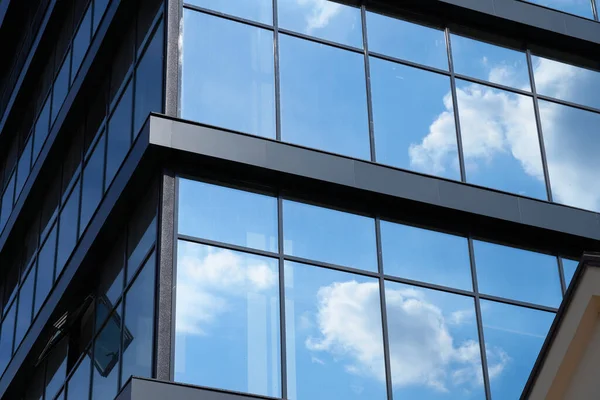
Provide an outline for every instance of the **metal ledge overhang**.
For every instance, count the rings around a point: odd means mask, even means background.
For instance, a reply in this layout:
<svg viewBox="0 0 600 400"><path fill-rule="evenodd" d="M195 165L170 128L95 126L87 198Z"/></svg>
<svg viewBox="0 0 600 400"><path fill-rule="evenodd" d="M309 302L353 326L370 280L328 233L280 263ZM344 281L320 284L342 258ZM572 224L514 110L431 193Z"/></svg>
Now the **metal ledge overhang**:
<svg viewBox="0 0 600 400"><path fill-rule="evenodd" d="M177 164L172 170L209 174L214 171L228 179L251 181L274 188L292 196L393 220L398 220L486 239L578 258L583 252L600 248L600 217L597 213L416 173L258 137L229 131L152 114L149 121L149 144L169 150L171 163Z"/></svg>

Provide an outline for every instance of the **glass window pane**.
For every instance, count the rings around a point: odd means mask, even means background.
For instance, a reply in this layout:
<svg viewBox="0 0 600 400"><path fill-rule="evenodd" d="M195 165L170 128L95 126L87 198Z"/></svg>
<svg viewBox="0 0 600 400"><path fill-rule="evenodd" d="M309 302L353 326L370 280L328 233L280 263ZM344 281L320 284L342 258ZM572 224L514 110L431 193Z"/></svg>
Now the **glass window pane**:
<svg viewBox="0 0 600 400"><path fill-rule="evenodd" d="M473 298L396 283L386 282L386 300L392 381L394 390L394 398L409 399L485 399L478 332ZM492 364L489 368L496 368L497 364Z"/></svg>
<svg viewBox="0 0 600 400"><path fill-rule="evenodd" d="M91 38L91 29L92 7L89 6L82 20L73 40L72 70L71 78L71 82L74 80L89 46Z"/></svg>
<svg viewBox="0 0 600 400"><path fill-rule="evenodd" d="M124 286L125 243L125 235L123 234L116 242L107 258L103 263L102 272L98 285L98 292L101 297L105 298L109 312L117 302L123 292ZM104 316L104 317L108 316L108 312ZM103 318L100 323L104 322Z"/></svg>
<svg viewBox="0 0 600 400"><path fill-rule="evenodd" d="M485 300L481 300L482 319L485 339L486 352L492 397L496 399L515 399L519 398L544 341L555 314Z"/></svg>
<svg viewBox="0 0 600 400"><path fill-rule="evenodd" d="M285 288L288 398L297 400L340 399L386 399L386 394L379 284L376 279L312 266L285 262Z"/></svg>
<svg viewBox="0 0 600 400"><path fill-rule="evenodd" d="M525 53L475 40L458 35L452 34L451 39L453 63L455 73L465 75L503 85L529 91L531 90L527 61Z"/></svg>
<svg viewBox="0 0 600 400"><path fill-rule="evenodd" d="M333 1L323 0L278 0L278 23L280 28L287 29L328 40L359 48L363 47L361 12L359 8L343 5Z"/></svg>
<svg viewBox="0 0 600 400"><path fill-rule="evenodd" d="M44 389L45 367L45 363L38 366L33 374L33 376L29 375L27 381L25 389L26 393L23 400L44 400Z"/></svg>
<svg viewBox="0 0 600 400"><path fill-rule="evenodd" d="M130 148L132 139L131 135L133 112L133 95L131 82L130 82L121 97L108 123L106 166L106 188L109 186L125 158Z"/></svg>
<svg viewBox="0 0 600 400"><path fill-rule="evenodd" d="M367 11L367 27L369 51L434 67L448 71L448 58L444 31L373 13Z"/></svg>
<svg viewBox="0 0 600 400"><path fill-rule="evenodd" d="M178 231L181 234L274 252L277 252L277 198L235 189L179 178Z"/></svg>
<svg viewBox="0 0 600 400"><path fill-rule="evenodd" d="M57 231L55 224L48 236L41 249L38 256L38 260L36 286L34 309L34 315L36 315L50 291L53 285L54 270L56 249Z"/></svg>
<svg viewBox="0 0 600 400"><path fill-rule="evenodd" d="M16 193L15 195L17 200L20 193L28 177L30 172L32 145L31 135L27 141L25 145L22 153L19 160L17 170Z"/></svg>
<svg viewBox="0 0 600 400"><path fill-rule="evenodd" d="M97 29L106 9L108 4L110 0L93 0L94 5L93 24L93 31L95 32Z"/></svg>
<svg viewBox="0 0 600 400"><path fill-rule="evenodd" d="M142 126L146 120L150 112L161 112L163 100L163 55L164 51L163 30L163 26L161 23L157 28L153 38L146 50L137 67L135 89L134 132L136 138Z"/></svg>
<svg viewBox="0 0 600 400"><path fill-rule="evenodd" d="M381 241L384 273L390 275L468 290L472 290L472 283L468 245L466 238L389 222L381 221L380 227L381 231Z"/></svg>
<svg viewBox="0 0 600 400"><path fill-rule="evenodd" d="M5 189L2 199L0 213L0 231L1 233L10 216L12 211L13 205L13 201L15 186L15 175L13 172Z"/></svg>
<svg viewBox="0 0 600 400"><path fill-rule="evenodd" d="M31 323L32 317L35 275L35 271L31 271L25 279L19 291L15 336L15 350L19 346L22 340L29 328Z"/></svg>
<svg viewBox="0 0 600 400"><path fill-rule="evenodd" d="M175 381L276 397L280 397L280 360L278 268L277 260L229 250L179 241L177 259L175 365Z"/></svg>
<svg viewBox="0 0 600 400"><path fill-rule="evenodd" d="M67 400L82 400L89 399L90 379L90 359L87 353L67 383Z"/></svg>
<svg viewBox="0 0 600 400"><path fill-rule="evenodd" d="M272 0L247 0L243 1L235 0L186 0L186 3L200 7L235 16L267 24L272 24L273 16L273 12L272 8L273 2Z"/></svg>
<svg viewBox="0 0 600 400"><path fill-rule="evenodd" d="M156 241L156 205L153 191L143 206L138 208L138 213L133 217L128 229L128 243L127 247L128 251L127 258L127 282L129 283L131 279L145 260Z"/></svg>
<svg viewBox="0 0 600 400"><path fill-rule="evenodd" d="M468 182L526 196L542 199L547 199L537 128L532 97L520 95L482 85L457 80L457 92L462 139L467 179Z"/></svg>
<svg viewBox="0 0 600 400"><path fill-rule="evenodd" d="M271 138L275 138L275 113L273 35L271 31L254 27L189 10L184 10L181 117L224 128Z"/></svg>
<svg viewBox="0 0 600 400"><path fill-rule="evenodd" d="M524 0L526 1L562 11L587 18L594 19L590 0Z"/></svg>
<svg viewBox="0 0 600 400"><path fill-rule="evenodd" d="M97 143L95 148L92 154L88 160L83 173L82 198L80 221L80 234L84 231L97 208L103 196L103 182L104 164L105 142L105 135L102 135Z"/></svg>
<svg viewBox="0 0 600 400"><path fill-rule="evenodd" d="M46 380L45 399L53 399L61 388L66 378L67 370L67 364L68 340L64 338L52 351L47 359L46 370Z"/></svg>
<svg viewBox="0 0 600 400"><path fill-rule="evenodd" d="M370 159L370 147L368 123L364 63L364 55L285 35L280 35L281 96L281 129L282 140L301 145L363 159Z"/></svg>
<svg viewBox="0 0 600 400"><path fill-rule="evenodd" d="M49 125L51 97L48 95L35 124L34 132L33 147L33 161L35 162L41 150L49 132Z"/></svg>
<svg viewBox="0 0 600 400"><path fill-rule="evenodd" d="M377 265L375 231L375 224L373 219L367 217L291 201L283 201L284 252L289 255L340 265L368 270L377 271Z"/></svg>
<svg viewBox="0 0 600 400"><path fill-rule="evenodd" d="M122 383L126 382L130 376L146 377L150 378L152 374L154 325L154 314L155 296L154 292L155 284L156 262L154 254L149 259L131 287L125 297L125 328L131 334L132 340L128 347L123 349Z"/></svg>
<svg viewBox="0 0 600 400"><path fill-rule="evenodd" d="M586 105L591 107L600 108L600 97L598 94L600 91L600 72L592 70L536 56L532 56L532 60L533 70L537 93L543 95L575 103Z"/></svg>
<svg viewBox="0 0 600 400"><path fill-rule="evenodd" d="M58 244L56 268L56 277L57 279L74 249L78 239L78 217L79 211L80 189L79 181L71 193L62 210L60 215L58 239Z"/></svg>
<svg viewBox="0 0 600 400"><path fill-rule="evenodd" d="M402 168L458 180L460 176L453 105L449 77L371 57L370 61L371 81L376 157L376 161Z"/></svg>
<svg viewBox="0 0 600 400"><path fill-rule="evenodd" d="M14 301L10 307L2 323L1 329L0 344L0 371L4 371L12 357L12 353L13 345L17 301Z"/></svg>
<svg viewBox="0 0 600 400"><path fill-rule="evenodd" d="M596 157L600 149L600 141L596 127L600 126L600 114L590 112L541 100L539 102L540 114L550 181L554 201L560 203L593 211L600 212L600 181L597 176L600 169L600 158Z"/></svg>
<svg viewBox="0 0 600 400"><path fill-rule="evenodd" d="M473 242L477 273L478 285L480 292L487 294L554 307L558 307L562 299L558 269L556 257L510 247L479 241Z"/></svg>
<svg viewBox="0 0 600 400"><path fill-rule="evenodd" d="M562 260L565 283L566 287L568 288L578 265L578 261L571 260L565 259L563 258Z"/></svg>
<svg viewBox="0 0 600 400"><path fill-rule="evenodd" d="M119 357L121 337L121 307L119 304L116 311L111 316L96 338L94 344L94 366L92 386L92 400L97 400L112 399L116 396L118 391L119 365Z"/></svg>
<svg viewBox="0 0 600 400"><path fill-rule="evenodd" d="M52 110L51 119L51 126L56 118L69 91L70 73L70 50L66 56L55 80L53 88Z"/></svg>

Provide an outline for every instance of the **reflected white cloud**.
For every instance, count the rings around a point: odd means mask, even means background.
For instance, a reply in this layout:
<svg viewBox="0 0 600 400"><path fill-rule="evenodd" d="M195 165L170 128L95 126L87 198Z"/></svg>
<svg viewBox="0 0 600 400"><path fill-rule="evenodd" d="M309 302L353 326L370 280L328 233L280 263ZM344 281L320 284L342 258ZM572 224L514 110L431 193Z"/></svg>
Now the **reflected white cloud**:
<svg viewBox="0 0 600 400"><path fill-rule="evenodd" d="M439 392L447 392L458 388L466 390L479 386L483 383L482 376L479 345L475 340L467 340L457 343L450 332L449 325L473 322L474 316L470 310L457 310L448 317L444 315L441 309L427 300L423 292L415 289L388 290L386 292L387 313L390 335L390 356L393 383L395 387L425 386ZM318 292L316 321L321 337L309 337L305 344L308 349L315 352L329 352L335 359L346 360L345 368L348 372L371 377L380 381L385 381L383 354L381 343L381 314L372 311L379 308L379 286L376 282L362 283L347 281L321 287ZM510 359L502 349L488 349L491 377L499 376Z"/></svg>
<svg viewBox="0 0 600 400"><path fill-rule="evenodd" d="M296 0L298 5L310 9L310 13L306 15L306 31L310 34L314 33L315 30L321 29L327 26L332 18L333 18L340 12L342 7L340 4L325 0Z"/></svg>

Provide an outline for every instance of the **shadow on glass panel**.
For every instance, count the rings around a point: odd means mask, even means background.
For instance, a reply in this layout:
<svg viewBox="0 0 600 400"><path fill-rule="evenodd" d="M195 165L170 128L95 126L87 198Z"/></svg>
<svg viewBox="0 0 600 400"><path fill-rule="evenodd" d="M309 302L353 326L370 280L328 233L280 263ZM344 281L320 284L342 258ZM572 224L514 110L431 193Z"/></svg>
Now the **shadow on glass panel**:
<svg viewBox="0 0 600 400"><path fill-rule="evenodd" d="M277 259L268 258L220 248L179 241L177 257L175 357L174 376L176 381L193 384L275 397L281 397L280 359L279 280Z"/></svg>
<svg viewBox="0 0 600 400"><path fill-rule="evenodd" d="M547 195L532 97L516 94L482 85L457 80L457 94L467 182L530 197L547 200Z"/></svg>
<svg viewBox="0 0 600 400"><path fill-rule="evenodd" d="M275 139L275 93L273 32L194 11L185 8L183 24L183 47L181 97L181 117L187 119L224 128Z"/></svg>
<svg viewBox="0 0 600 400"><path fill-rule="evenodd" d="M370 62L370 70L373 110L373 119L376 155L377 162L457 180L460 180L460 174L453 105L449 77L371 57Z"/></svg>
<svg viewBox="0 0 600 400"><path fill-rule="evenodd" d="M485 300L481 300L481 308L489 375L492 397L496 399L515 399L519 398L553 320L555 314Z"/></svg>
<svg viewBox="0 0 600 400"><path fill-rule="evenodd" d="M386 385L379 286L377 279L363 277L358 275L296 263L285 262L285 289L288 398L297 400L342 399L386 399Z"/></svg>
<svg viewBox="0 0 600 400"><path fill-rule="evenodd" d="M394 398L431 400L438 399L481 399L485 398L480 346L473 298L391 282L386 282L385 290L388 325L390 360ZM493 360L489 367L495 369L503 369L502 360Z"/></svg>
<svg viewBox="0 0 600 400"><path fill-rule="evenodd" d="M369 51L441 69L448 70L448 58L444 31L370 12L367 12L367 27Z"/></svg>
<svg viewBox="0 0 600 400"><path fill-rule="evenodd" d="M35 316L41 307L50 291L53 285L57 236L57 224L55 224L41 248L38 255L38 259L36 284L34 310L34 314Z"/></svg>
<svg viewBox="0 0 600 400"><path fill-rule="evenodd" d="M334 1L320 0L278 0L278 23L280 28L296 31L308 35L358 48L363 48L361 13L359 8L343 5Z"/></svg>
<svg viewBox="0 0 600 400"><path fill-rule="evenodd" d="M583 17L593 19L593 16L591 0L523 0L528 2L541 5L558 10Z"/></svg>
<svg viewBox="0 0 600 400"><path fill-rule="evenodd" d="M273 0L246 0L242 1L204 0L185 0L184 3L200 7L222 13L262 23L271 25L273 20Z"/></svg>
<svg viewBox="0 0 600 400"><path fill-rule="evenodd" d="M579 263L578 261L571 260L562 258L562 261L563 269L565 284L565 288L568 288L576 270Z"/></svg>
<svg viewBox="0 0 600 400"><path fill-rule="evenodd" d="M15 349L17 349L30 326L32 318L35 275L35 271L32 270L25 279L19 291L18 302L18 309L16 321L15 338Z"/></svg>
<svg viewBox="0 0 600 400"><path fill-rule="evenodd" d="M558 307L562 299L558 266L556 257L525 250L475 240L473 243L479 289L481 293L527 302L539 304L551 307Z"/></svg>

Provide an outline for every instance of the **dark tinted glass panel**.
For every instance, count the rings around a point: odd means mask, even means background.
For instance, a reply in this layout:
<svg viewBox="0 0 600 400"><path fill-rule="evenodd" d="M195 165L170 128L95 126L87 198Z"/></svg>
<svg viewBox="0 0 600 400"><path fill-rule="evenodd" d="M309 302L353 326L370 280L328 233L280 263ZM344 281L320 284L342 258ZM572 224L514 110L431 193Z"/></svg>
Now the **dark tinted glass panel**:
<svg viewBox="0 0 600 400"><path fill-rule="evenodd" d="M89 399L90 379L90 359L86 354L81 363L77 367L77 368L67 383L67 400L84 400Z"/></svg>
<svg viewBox="0 0 600 400"><path fill-rule="evenodd" d="M43 245L39 253L38 258L36 289L34 308L34 315L36 314L45 300L53 285L53 281L55 260L57 235L56 234L56 223Z"/></svg>
<svg viewBox="0 0 600 400"><path fill-rule="evenodd" d="M83 130L81 126L72 133L71 140L67 153L63 156L64 160L63 163L62 176L61 195L64 203L66 200L66 196L69 195L68 190L72 188L75 182L79 177L77 174L80 170L82 156Z"/></svg>
<svg viewBox="0 0 600 400"><path fill-rule="evenodd" d="M33 149L33 161L35 162L39 153L40 152L48 134L49 130L49 125L51 97L48 96L40 113L36 122L34 130Z"/></svg>
<svg viewBox="0 0 600 400"><path fill-rule="evenodd" d="M277 260L224 249L179 241L177 258L175 366L175 381L276 397L281 397L280 376L278 264Z"/></svg>
<svg viewBox="0 0 600 400"><path fill-rule="evenodd" d="M225 128L275 139L274 69L273 48L273 32L188 10L184 10L184 24L183 45L181 117Z"/></svg>
<svg viewBox="0 0 600 400"><path fill-rule="evenodd" d="M92 400L114 399L118 391L119 365L119 359L121 336L121 308L119 304L116 312L112 314L96 338L94 344L93 381Z"/></svg>
<svg viewBox="0 0 600 400"><path fill-rule="evenodd" d="M127 30L122 32L119 43L119 47L115 53L112 62L109 86L109 98L111 103L118 101L116 96L119 92L120 88L125 84L125 79L132 67L135 54L135 24L130 24Z"/></svg>
<svg viewBox="0 0 600 400"><path fill-rule="evenodd" d="M531 90L527 61L525 53L490 44L480 41L453 34L451 37L453 64L455 73L465 75L503 85L529 91Z"/></svg>
<svg viewBox="0 0 600 400"><path fill-rule="evenodd" d="M111 252L103 264L102 271L98 287L98 294L103 297L108 306L109 312L117 302L124 288L124 274L125 252L125 235L121 235L114 245Z"/></svg>
<svg viewBox="0 0 600 400"><path fill-rule="evenodd" d="M446 70L448 69L448 60L445 35L442 30L427 27L374 13L367 12L367 25L369 50L378 53Z"/></svg>
<svg viewBox="0 0 600 400"><path fill-rule="evenodd" d="M178 230L181 234L249 247L267 251L277 251L277 198L240 190L184 179L179 179Z"/></svg>
<svg viewBox="0 0 600 400"><path fill-rule="evenodd" d="M67 356L68 348L66 339L63 339L52 351L47 360L46 369L46 380L45 399L53 399L61 388L66 378L67 370Z"/></svg>
<svg viewBox="0 0 600 400"><path fill-rule="evenodd" d="M155 300L154 296L156 265L154 253L146 263L125 297L125 327L131 335L132 340L128 347L123 351L122 383L126 382L130 376L151 377L152 373L153 342L154 324L154 310Z"/></svg>
<svg viewBox="0 0 600 400"><path fill-rule="evenodd" d="M186 3L200 7L210 9L218 12L232 15L266 24L272 24L273 14L272 6L273 2L272 0L248 0L244 1L232 0L187 0Z"/></svg>
<svg viewBox="0 0 600 400"><path fill-rule="evenodd" d="M479 288L480 292L527 302L535 303L553 307L558 307L562 299L558 269L556 257L524 250L494 244L480 241L473 242Z"/></svg>
<svg viewBox="0 0 600 400"><path fill-rule="evenodd" d="M77 73L90 44L91 36L92 10L91 5L87 10L83 18L76 34L73 40L72 63L72 67L71 82L76 77Z"/></svg>
<svg viewBox="0 0 600 400"><path fill-rule="evenodd" d="M370 63L376 157L376 161L398 167L459 180L460 176L453 104L450 89L450 79L445 76L371 57Z"/></svg>
<svg viewBox="0 0 600 400"><path fill-rule="evenodd" d="M596 157L600 149L600 138L597 133L596 127L600 126L600 114L590 112L545 101L539 101L541 122L542 126L551 187L554 201L560 203L599 212L600 208L600 182L597 177L600 166L600 158Z"/></svg>
<svg viewBox="0 0 600 400"><path fill-rule="evenodd" d="M4 371L9 362L12 357L12 354L14 334L16 311L16 306L17 302L15 300L10 307L2 323L1 329L0 342L0 371Z"/></svg>
<svg viewBox="0 0 600 400"><path fill-rule="evenodd" d="M15 348L17 348L30 326L32 317L34 289L35 275L35 271L31 271L25 279L19 291L18 300L18 305L15 335Z"/></svg>
<svg viewBox="0 0 600 400"><path fill-rule="evenodd" d="M55 80L53 88L52 110L51 117L51 123L54 121L60 110L69 90L70 68L70 51L64 60L62 65Z"/></svg>
<svg viewBox="0 0 600 400"><path fill-rule="evenodd" d="M128 233L127 276L127 282L129 282L143 262L144 262L156 240L156 205L152 193L144 205L134 217L129 225Z"/></svg>
<svg viewBox="0 0 600 400"><path fill-rule="evenodd" d="M282 140L289 142L358 158L370 159L370 144L369 140L364 61L364 55L285 35L280 35L281 97L281 120Z"/></svg>
<svg viewBox="0 0 600 400"><path fill-rule="evenodd" d="M280 28L292 30L305 34L359 48L363 47L361 12L359 8L343 5L336 2L325 0L312 1L300 0L278 0L278 11L279 15L278 22Z"/></svg>
<svg viewBox="0 0 600 400"><path fill-rule="evenodd" d="M481 300L482 319L485 338L485 342L492 397L496 399L515 399L519 398L546 336L555 314L488 301Z"/></svg>
<svg viewBox="0 0 600 400"><path fill-rule="evenodd" d="M31 136L27 141L24 147L18 163L17 175L16 188L16 199L18 199L20 193L29 175L31 162L32 146Z"/></svg>
<svg viewBox="0 0 600 400"><path fill-rule="evenodd" d="M532 61L534 77L536 86L536 91L540 94L575 103L586 105L591 107L600 108L600 73L592 70L578 67L568 64L536 56L532 56Z"/></svg>
<svg viewBox="0 0 600 400"><path fill-rule="evenodd" d="M15 189L15 174L13 173L7 185L2 197L0 213L0 233L5 225L12 211L14 191Z"/></svg>
<svg viewBox="0 0 600 400"><path fill-rule="evenodd" d="M377 270L376 246L375 237L375 224L373 219L357 215L310 205L291 201L283 201L284 231L284 250L286 254L341 265L375 271Z"/></svg>
<svg viewBox="0 0 600 400"><path fill-rule="evenodd" d="M285 290L288 397L292 399L385 399L386 395L379 285L377 280L347 273L300 264L285 262Z"/></svg>
<svg viewBox="0 0 600 400"><path fill-rule="evenodd" d="M56 265L56 277L58 277L62 271L76 244L78 237L78 224L79 202L80 192L78 182L61 212L60 216L58 240L57 260Z"/></svg>
<svg viewBox="0 0 600 400"><path fill-rule="evenodd" d="M151 111L158 112L162 111L163 89L163 53L164 49L163 34L163 24L158 26L153 38L146 50L137 68L135 90L135 106L134 135L137 136L143 124Z"/></svg>
<svg viewBox="0 0 600 400"><path fill-rule="evenodd" d="M94 5L93 24L93 31L95 32L99 24L102 19L104 13L110 0L95 0L93 1Z"/></svg>
<svg viewBox="0 0 600 400"><path fill-rule="evenodd" d="M394 390L394 398L405 399L485 399L479 341L473 298L396 283L386 282L386 300L392 381ZM490 364L490 369L497 368L497 364Z"/></svg>
<svg viewBox="0 0 600 400"><path fill-rule="evenodd" d="M543 199L547 198L533 103L532 97L512 93L481 85L457 80L457 93L467 180L472 183L531 197Z"/></svg>
<svg viewBox="0 0 600 400"><path fill-rule="evenodd" d="M132 113L133 104L132 103L132 86L128 85L121 98L110 119L108 124L106 166L106 173L105 177L106 183L106 188L111 183L117 171L121 165L131 145Z"/></svg>
<svg viewBox="0 0 600 400"><path fill-rule="evenodd" d="M23 400L44 400L44 392L45 364L40 364L42 365L38 366L33 376L30 375L26 385L26 394Z"/></svg>
<svg viewBox="0 0 600 400"><path fill-rule="evenodd" d="M524 0L526 1L537 4L552 8L572 14L592 19L594 18L592 13L591 0Z"/></svg>
<svg viewBox="0 0 600 400"><path fill-rule="evenodd" d="M573 277L578 265L578 262L573 260L563 259L562 259L564 278L566 287L568 287Z"/></svg>
<svg viewBox="0 0 600 400"><path fill-rule="evenodd" d="M468 245L466 238L418 228L382 221L381 225L381 241L384 273L414 280L418 280L472 291L472 283Z"/></svg>
<svg viewBox="0 0 600 400"><path fill-rule="evenodd" d="M82 198L80 221L80 234L86 228L91 218L99 204L103 194L104 152L105 154L105 135L103 135L98 142L95 147L92 154L88 160L83 173Z"/></svg>
<svg viewBox="0 0 600 400"><path fill-rule="evenodd" d="M3 312L6 313L8 308L12 303L12 301L16 296L18 290L19 278L19 263L12 259L12 264L9 260L7 271L4 277L3 286Z"/></svg>

